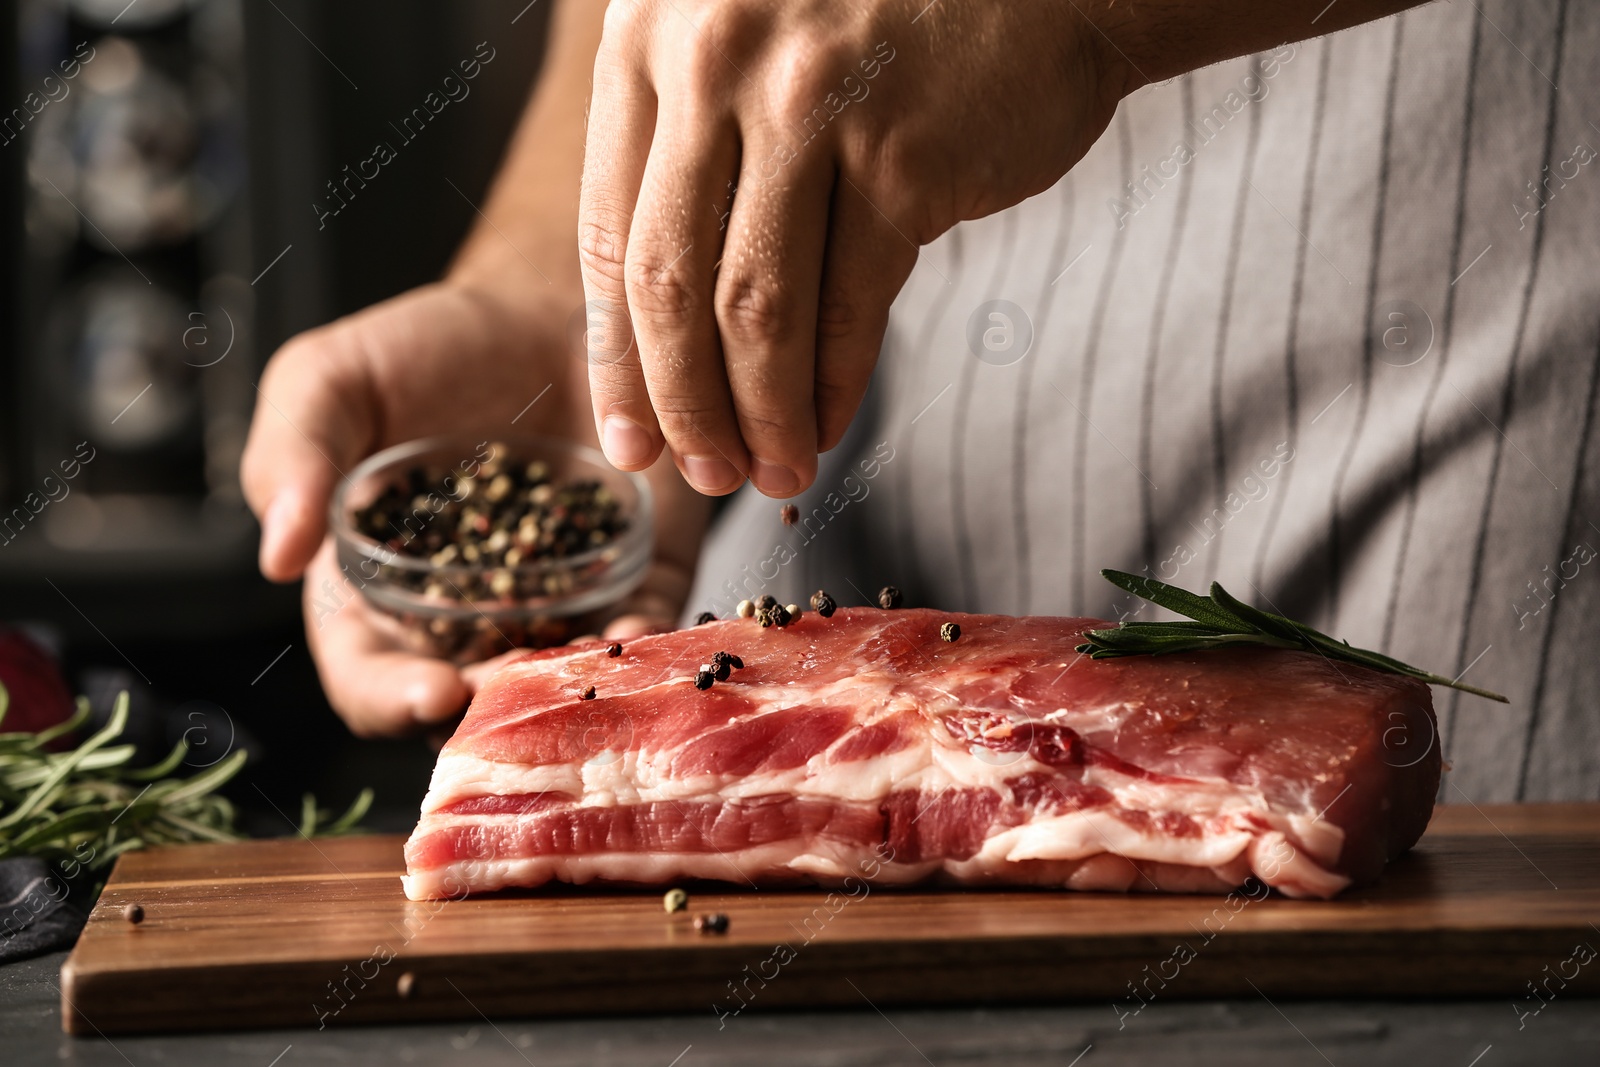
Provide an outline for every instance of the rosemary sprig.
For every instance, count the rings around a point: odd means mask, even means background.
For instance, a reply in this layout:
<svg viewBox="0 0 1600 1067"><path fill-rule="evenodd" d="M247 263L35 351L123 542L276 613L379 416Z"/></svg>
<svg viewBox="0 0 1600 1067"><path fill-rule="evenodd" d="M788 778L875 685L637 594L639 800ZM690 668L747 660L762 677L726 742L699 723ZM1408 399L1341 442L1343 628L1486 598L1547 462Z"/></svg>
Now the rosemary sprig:
<svg viewBox="0 0 1600 1067"><path fill-rule="evenodd" d="M214 792L240 770L248 755L240 749L187 779L170 777L181 765L189 747L181 739L167 758L148 768L130 768L134 745L115 745L130 717L128 694L119 694L106 725L70 752L50 752L47 744L83 726L90 718L89 702L81 697L71 720L43 731L0 733L0 859L20 855L38 856L66 871L102 871L122 852L150 846L201 841L230 842L244 837L234 829L235 810L228 800ZM307 795L300 833L325 836L353 831L372 803L372 790L366 789L344 815L334 820ZM9 694L0 683L0 727L9 704Z"/></svg>
<svg viewBox="0 0 1600 1067"><path fill-rule="evenodd" d="M1244 645L1251 645L1311 651L1336 659L1509 703L1505 696L1422 670L1376 652L1356 648L1295 621L1244 604L1214 582L1207 597L1146 577L1108 569L1100 573L1120 588L1193 621L1175 622L1124 622L1115 628L1086 631L1086 642L1075 649L1096 659L1135 655L1152 655Z"/></svg>

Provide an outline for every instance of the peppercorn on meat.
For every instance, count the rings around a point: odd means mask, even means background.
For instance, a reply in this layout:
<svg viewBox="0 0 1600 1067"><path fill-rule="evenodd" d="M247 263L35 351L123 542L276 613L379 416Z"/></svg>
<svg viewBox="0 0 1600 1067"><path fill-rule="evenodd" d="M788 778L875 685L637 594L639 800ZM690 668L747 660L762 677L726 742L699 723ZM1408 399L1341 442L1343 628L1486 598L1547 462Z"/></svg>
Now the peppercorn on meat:
<svg viewBox="0 0 1600 1067"><path fill-rule="evenodd" d="M406 893L416 899L558 881L665 885L692 878L761 885L838 882L870 861L874 884L1028 885L1093 890L1222 892L1256 878L1292 896L1327 897L1378 876L1385 862L1414 844L1428 822L1441 767L1428 688L1414 681L1296 651L1256 648L1094 661L1073 651L1097 620L848 608L768 626L740 617L628 641L618 655L601 641L531 653L507 665L483 687L438 762L419 825L407 845Z"/></svg>

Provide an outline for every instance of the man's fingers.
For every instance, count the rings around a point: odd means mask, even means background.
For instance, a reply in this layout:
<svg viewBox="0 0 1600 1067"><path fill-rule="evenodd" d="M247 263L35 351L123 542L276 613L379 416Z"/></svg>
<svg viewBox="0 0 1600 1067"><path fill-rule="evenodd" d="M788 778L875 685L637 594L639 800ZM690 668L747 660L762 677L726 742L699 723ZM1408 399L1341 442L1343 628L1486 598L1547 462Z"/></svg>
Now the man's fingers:
<svg viewBox="0 0 1600 1067"><path fill-rule="evenodd" d="M664 442L648 396L628 311L625 268L631 221L648 156L655 119L655 97L633 59L631 40L612 40L609 28L597 57L586 144L579 219L579 259L587 305L587 354L593 411L602 448L611 463L622 470L643 470L657 458Z"/></svg>
<svg viewBox="0 0 1600 1067"><path fill-rule="evenodd" d="M772 138L747 130L739 184L731 213L715 294L716 316L741 433L751 456L750 478L765 495L788 498L814 480L817 456L814 399L814 366L818 296L826 236L832 161L819 145L810 146L783 166L772 166L784 147Z"/></svg>
<svg viewBox="0 0 1600 1067"><path fill-rule="evenodd" d="M891 305L915 265L919 251L859 189L841 176L834 190L818 312L815 377L818 450L824 453L839 443L864 396L879 355Z"/></svg>
<svg viewBox="0 0 1600 1067"><path fill-rule="evenodd" d="M722 253L724 208L737 166L736 131L728 119L686 113L660 116L632 222L625 273L628 301L651 405L681 473L699 492L721 496L742 484L749 465L725 371L712 304L716 265Z"/></svg>
<svg viewBox="0 0 1600 1067"><path fill-rule="evenodd" d="M376 416L367 393L354 376L344 348L344 327L336 326L303 336L285 347L271 360L258 388L258 399L241 465L241 480L246 499L261 522L260 569L271 580L286 581L299 577L323 540L328 499L344 472L369 448Z"/></svg>
<svg viewBox="0 0 1600 1067"><path fill-rule="evenodd" d="M361 736L400 735L447 720L464 708L471 694L458 669L446 662L406 651L387 635L383 620L363 599L360 591L338 573L331 540L324 544L306 574L303 601L307 635L327 698L353 732Z"/></svg>

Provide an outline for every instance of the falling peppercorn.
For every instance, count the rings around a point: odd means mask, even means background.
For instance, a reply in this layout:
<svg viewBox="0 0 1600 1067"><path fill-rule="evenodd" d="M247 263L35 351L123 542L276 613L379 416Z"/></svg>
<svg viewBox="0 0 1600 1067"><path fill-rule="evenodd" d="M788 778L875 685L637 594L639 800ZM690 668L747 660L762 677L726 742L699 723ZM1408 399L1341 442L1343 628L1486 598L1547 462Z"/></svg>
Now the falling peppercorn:
<svg viewBox="0 0 1600 1067"><path fill-rule="evenodd" d="M613 643L608 646L607 652L610 657L619 657L622 653L622 645L619 643Z"/></svg>
<svg viewBox="0 0 1600 1067"><path fill-rule="evenodd" d="M958 623L948 622L942 625L940 629L940 635L943 641L948 643L952 643L958 640L961 634L961 629Z"/></svg>
<svg viewBox="0 0 1600 1067"><path fill-rule="evenodd" d="M672 888L663 896L663 908L669 914L675 913L686 910L689 899L687 892L681 888Z"/></svg>
<svg viewBox="0 0 1600 1067"><path fill-rule="evenodd" d="M129 924L138 925L143 921L145 916L144 909L138 903L130 903L123 909L123 917Z"/></svg>
<svg viewBox="0 0 1600 1067"><path fill-rule="evenodd" d="M730 924L728 916L724 913L711 913L696 916L694 923L695 929L703 933L722 934L728 930Z"/></svg>
<svg viewBox="0 0 1600 1067"><path fill-rule="evenodd" d="M886 585L878 593L877 600L880 607L886 610L897 608L902 604L902 593L896 586Z"/></svg>
<svg viewBox="0 0 1600 1067"><path fill-rule="evenodd" d="M592 685L588 685L580 694L580 699L585 700L591 700L595 699L596 693L596 688Z"/></svg>
<svg viewBox="0 0 1600 1067"><path fill-rule="evenodd" d="M409 999L415 987L415 976L413 972L407 971L399 974L396 985L396 993L400 999Z"/></svg>
<svg viewBox="0 0 1600 1067"><path fill-rule="evenodd" d="M799 520L799 515L798 508L792 504L785 504L780 509L780 518L784 525L788 526L792 526Z"/></svg>
<svg viewBox="0 0 1600 1067"><path fill-rule="evenodd" d="M695 620L695 625L703 625L712 622L717 621L716 615L708 610L699 614Z"/></svg>
<svg viewBox="0 0 1600 1067"><path fill-rule="evenodd" d="M836 602L826 591L818 589L810 598L810 605L822 618L829 618L837 608Z"/></svg>

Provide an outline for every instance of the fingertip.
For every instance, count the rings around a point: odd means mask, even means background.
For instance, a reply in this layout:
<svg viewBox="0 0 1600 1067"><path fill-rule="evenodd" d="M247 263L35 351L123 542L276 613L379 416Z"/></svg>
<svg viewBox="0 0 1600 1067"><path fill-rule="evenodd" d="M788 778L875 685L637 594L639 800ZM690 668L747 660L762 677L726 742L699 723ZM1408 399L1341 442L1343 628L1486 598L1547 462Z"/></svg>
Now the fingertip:
<svg viewBox="0 0 1600 1067"><path fill-rule="evenodd" d="M644 615L622 615L605 627L603 639L617 641L626 640L669 631L673 628L659 619Z"/></svg>
<svg viewBox="0 0 1600 1067"><path fill-rule="evenodd" d="M301 492L293 487L285 487L273 498L263 513L258 558L260 570L265 577L276 582L287 582L300 578L321 540L321 525L311 513Z"/></svg>
<svg viewBox="0 0 1600 1067"><path fill-rule="evenodd" d="M722 496L733 492L743 484L745 477L731 462L719 455L707 456L682 456L679 466L689 484L704 496Z"/></svg>
<svg viewBox="0 0 1600 1067"><path fill-rule="evenodd" d="M602 450L611 464L621 470L639 470L649 466L659 454L661 446L644 427L620 415L607 415L602 422L600 436Z"/></svg>
<svg viewBox="0 0 1600 1067"><path fill-rule="evenodd" d="M812 479L786 466L756 457L752 463L751 480L764 495L775 498L788 498L796 495L809 485Z"/></svg>
<svg viewBox="0 0 1600 1067"><path fill-rule="evenodd" d="M406 685L403 695L407 713L413 722L424 725L433 725L453 717L463 709L469 698L466 684L455 669L441 661L420 666L416 677Z"/></svg>

